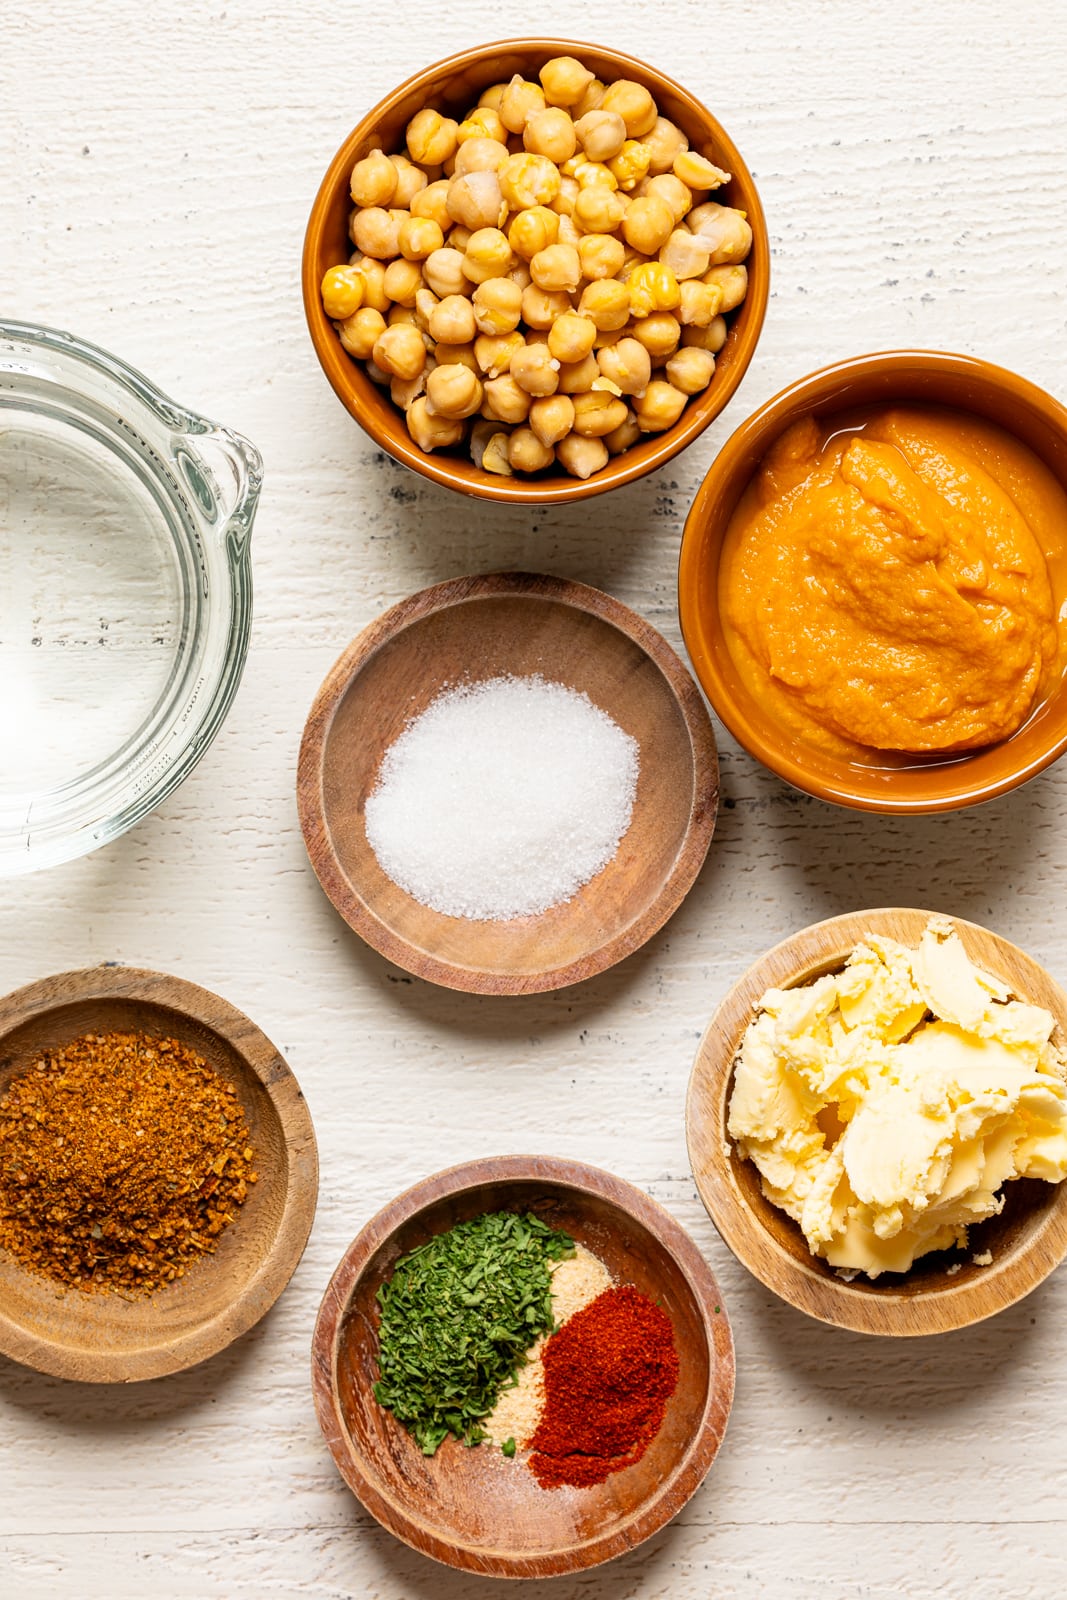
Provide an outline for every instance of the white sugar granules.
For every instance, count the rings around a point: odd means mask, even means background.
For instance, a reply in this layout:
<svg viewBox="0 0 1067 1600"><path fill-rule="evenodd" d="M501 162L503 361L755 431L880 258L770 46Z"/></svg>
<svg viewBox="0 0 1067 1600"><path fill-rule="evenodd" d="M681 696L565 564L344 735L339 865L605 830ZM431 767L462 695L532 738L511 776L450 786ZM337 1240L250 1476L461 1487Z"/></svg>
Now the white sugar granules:
<svg viewBox="0 0 1067 1600"><path fill-rule="evenodd" d="M444 690L399 736L386 753L365 809L366 836L384 872L423 905L455 917L493 921L536 914L566 901L611 861L630 822L638 773L638 744L583 693L535 675L499 677Z"/></svg>

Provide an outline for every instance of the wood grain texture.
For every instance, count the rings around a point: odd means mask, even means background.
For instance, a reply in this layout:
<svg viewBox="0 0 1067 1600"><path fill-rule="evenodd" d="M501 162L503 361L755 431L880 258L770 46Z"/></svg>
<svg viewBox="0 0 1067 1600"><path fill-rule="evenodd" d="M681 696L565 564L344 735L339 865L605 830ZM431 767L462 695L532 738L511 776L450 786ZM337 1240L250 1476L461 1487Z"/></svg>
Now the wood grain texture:
<svg viewBox="0 0 1067 1600"><path fill-rule="evenodd" d="M0 140L7 178L0 284L9 314L67 327L116 350L171 393L248 435L266 455L265 486L252 541L256 620L242 687L220 736L181 790L122 840L70 866L0 887L0 990L105 959L164 969L227 995L277 1042L309 1098L324 1176L312 1238L289 1288L259 1325L212 1360L166 1379L122 1388L73 1384L0 1360L0 1545L5 1583L23 1600L349 1600L502 1600L515 1586L441 1568L382 1531L346 1489L322 1441L309 1395L308 1352L316 1310L339 1257L363 1224L399 1190L449 1162L522 1149L596 1163L641 1187L680 1219L710 1262L731 1311L739 1380L727 1438L708 1479L666 1529L601 1570L525 1586L533 1600L1028 1600L1062 1588L1067 1463L1066 1272L988 1322L919 1343L853 1334L802 1316L739 1266L706 1217L689 1172L682 1109L699 1036L723 996L761 954L800 926L863 906L932 904L997 931L1067 978L1067 769L1062 762L1014 794L955 816L882 818L839 810L784 787L717 728L723 800L706 864L678 913L638 953L586 983L540 996L476 997L417 982L370 950L334 914L307 865L293 798L299 734L319 684L342 648L388 606L432 582L510 567L556 573L609 590L681 648L675 617L677 551L685 514L714 455L745 415L797 377L841 357L905 345L961 350L1007 364L1063 399L1067 41L1056 2L765 0L649 7L620 0L602 23L545 0L536 26L563 36L582 31L649 60L697 94L737 139L765 202L774 266L766 326L748 375L728 409L668 467L604 497L550 511L479 505L404 471L371 444L330 391L309 342L297 285L305 218L327 162L362 114L418 66L530 24L486 0L448 11L422 0L347 16L273 0L189 0L180 9L7 0Z"/></svg>
<svg viewBox="0 0 1067 1600"><path fill-rule="evenodd" d="M313 1339L312 1374L316 1409L328 1446L347 1484L376 1519L412 1547L452 1567L492 1577L547 1578L582 1571L628 1551L659 1530L685 1504L704 1478L723 1440L734 1392L734 1352L725 1305L707 1263L674 1219L632 1186L585 1164L548 1158L507 1157L475 1161L437 1174L398 1197L371 1221L347 1250L325 1294ZM498 1210L530 1210L550 1226L567 1232L602 1261L618 1284L631 1284L659 1304L670 1318L680 1362L678 1382L659 1431L638 1463L589 1489L544 1491L519 1457L509 1463L498 1450L465 1447L450 1438L431 1459L423 1456L412 1438L373 1398L377 1374L378 1290L402 1256L459 1223Z"/></svg>
<svg viewBox="0 0 1067 1600"><path fill-rule="evenodd" d="M1067 1185L1024 1179L1005 1184L1003 1212L969 1230L968 1255L937 1251L921 1259L904 1275L887 1273L870 1282L862 1273L849 1283L810 1250L799 1226L764 1196L757 1171L728 1138L727 1123L736 1060L746 1031L767 989L800 987L843 967L848 956L870 933L885 935L915 949L934 911L881 907L832 918L796 932L756 962L724 998L700 1042L689 1085L686 1114L689 1153L697 1188L723 1239L751 1272L798 1309L837 1327L886 1336L918 1337L966 1327L1005 1309L1031 1292L1067 1256ZM979 926L955 918L953 924L972 963L1006 983L1015 998L1047 1009L1055 1019L1054 1039L1062 1050L1067 1042L1067 998L1042 967L1010 942ZM992 1265L975 1265L974 1254L991 1253Z"/></svg>
<svg viewBox="0 0 1067 1600"><path fill-rule="evenodd" d="M586 980L633 953L674 913L698 874L712 837L718 803L717 753L710 721L696 684L671 648L643 619L604 593L572 581L512 572L452 581L412 595L371 624L340 657L318 693L305 726L297 775L297 805L310 861L328 897L352 928L373 947L417 977L458 989L489 994L537 993ZM366 836L365 807L386 752L414 718L421 715L446 686L503 676L540 674L584 694L638 743L640 765L631 823L611 861L567 901L538 915L489 922L448 916L422 905L386 876Z"/></svg>
<svg viewBox="0 0 1067 1600"><path fill-rule="evenodd" d="M45 1053L86 1034L130 1031L177 1039L235 1087L246 1115L260 1178L212 1253L201 1257L181 1280L147 1296L81 1292L25 1270L5 1252L0 1257L0 1353L50 1375L94 1383L142 1381L178 1372L219 1353L256 1323L270 1308L291 1278L311 1230L318 1184L317 1151L307 1104L290 1069L273 1045L249 1019L215 994L173 977L113 965L61 974L36 982L0 1000L0 1093Z"/></svg>
<svg viewBox="0 0 1067 1600"><path fill-rule="evenodd" d="M513 39L469 49L407 77L352 130L330 163L311 208L303 255L302 282L305 312L316 353L338 398L381 447L413 470L462 493L496 503L560 505L588 499L636 479L663 465L694 440L727 405L749 366L762 329L769 290L769 243L760 197L736 144L700 99L641 59L605 47L545 37ZM415 447L399 409L346 353L322 307L320 287L325 270L349 260L350 175L354 164L374 148L400 152L408 120L428 103L455 117L463 117L484 89L517 73L534 82L543 63L559 54L575 55L604 82L627 79L645 84L662 113L685 132L693 148L730 172L733 178L715 197L746 212L754 234L748 262L749 283L744 302L729 318L729 331L709 387L693 398L673 428L644 438L585 481L573 477L556 465L539 475L502 477L475 466L466 447L427 453Z"/></svg>

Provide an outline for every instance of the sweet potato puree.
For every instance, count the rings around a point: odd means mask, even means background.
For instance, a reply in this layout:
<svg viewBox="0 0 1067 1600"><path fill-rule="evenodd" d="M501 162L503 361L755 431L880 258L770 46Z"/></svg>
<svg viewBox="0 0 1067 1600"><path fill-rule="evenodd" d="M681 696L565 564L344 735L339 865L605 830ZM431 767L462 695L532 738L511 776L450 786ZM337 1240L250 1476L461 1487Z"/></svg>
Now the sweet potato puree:
<svg viewBox="0 0 1067 1600"><path fill-rule="evenodd" d="M1059 552L1052 565L1060 589L1067 546L1067 496L1032 452L996 426L951 411L917 407L877 411L852 426L803 419L773 445L730 521L720 569L720 607L730 654L753 696L809 739L840 752L841 742L889 752L929 753L963 751L1009 737L1027 719L1062 665L1058 610L1064 594L1054 592L1045 552Z"/></svg>

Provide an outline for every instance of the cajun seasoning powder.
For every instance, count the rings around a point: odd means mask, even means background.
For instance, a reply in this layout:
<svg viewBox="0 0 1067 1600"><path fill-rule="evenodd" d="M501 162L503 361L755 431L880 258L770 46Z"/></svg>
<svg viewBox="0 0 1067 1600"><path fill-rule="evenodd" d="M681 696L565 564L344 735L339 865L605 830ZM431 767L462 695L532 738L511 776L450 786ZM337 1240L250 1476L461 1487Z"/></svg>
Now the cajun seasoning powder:
<svg viewBox="0 0 1067 1600"><path fill-rule="evenodd" d="M0 1098L0 1243L26 1267L62 1283L87 1291L150 1292L179 1278L202 1254L212 1251L257 1178L245 1112L233 1087L198 1055L174 1039L120 1032L85 1036L43 1054Z"/></svg>
<svg viewBox="0 0 1067 1600"><path fill-rule="evenodd" d="M663 1423L666 1405L677 1384L679 1366L670 1319L660 1307L631 1285L608 1289L575 1315L546 1343L542 1353L546 1406L531 1442L530 1467L542 1488L593 1485L639 1460Z"/></svg>

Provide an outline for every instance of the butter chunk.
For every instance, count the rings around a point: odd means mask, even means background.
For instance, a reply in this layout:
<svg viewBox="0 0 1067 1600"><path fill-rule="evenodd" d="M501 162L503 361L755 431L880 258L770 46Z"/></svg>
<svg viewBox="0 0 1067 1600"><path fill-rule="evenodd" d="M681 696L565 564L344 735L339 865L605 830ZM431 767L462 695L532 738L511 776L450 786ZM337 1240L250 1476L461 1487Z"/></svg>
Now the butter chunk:
<svg viewBox="0 0 1067 1600"><path fill-rule="evenodd" d="M1012 999L1004 983L973 965L950 922L935 917L914 950L888 937L869 935L840 971L793 990L771 989L761 999L737 1059L727 1122L728 1135L759 1170L765 1195L800 1224L811 1250L845 1272L903 1272L931 1250L966 1247L968 1228L1003 1209L1002 1185L1020 1176L1060 1183L1067 1175L1067 1062L1051 1040L1055 1019L1043 1008Z"/></svg>

